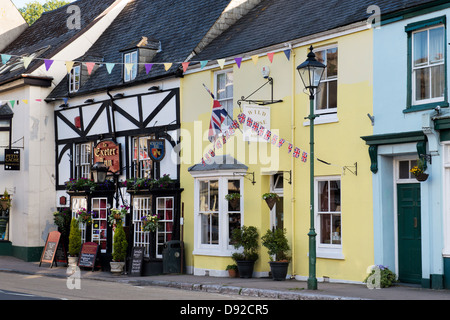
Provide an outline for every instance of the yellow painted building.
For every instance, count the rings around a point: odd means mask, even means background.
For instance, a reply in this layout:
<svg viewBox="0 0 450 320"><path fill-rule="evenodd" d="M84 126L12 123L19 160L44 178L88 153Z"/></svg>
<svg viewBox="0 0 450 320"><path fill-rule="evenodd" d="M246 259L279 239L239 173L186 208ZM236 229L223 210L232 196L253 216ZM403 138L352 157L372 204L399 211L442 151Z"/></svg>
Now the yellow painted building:
<svg viewBox="0 0 450 320"><path fill-rule="evenodd" d="M367 276L367 269L374 262L373 241L372 179L367 148L360 137L373 134L371 121L367 114L372 114L372 30L363 24L282 44L239 54L243 59L239 66L234 56L227 57L222 68L222 61L210 60L206 66L191 65L181 81L181 153L180 176L184 209L184 223L183 230L187 271L196 275L227 276L226 266L233 263L231 256L234 249L229 242L230 230L238 224L257 227L260 236L273 227L286 229L292 257L287 274L299 280L306 280L308 276L308 236L310 221L309 186L311 158L309 154L310 129L307 117L309 113L309 96L305 93L296 67L306 59L311 44L317 56L328 66L320 92L316 96L316 114L320 115L315 121L315 226L317 236L317 259L316 274L318 280L361 282ZM246 135L246 121L221 146L214 148L208 137L213 101L205 86L235 119L242 113L271 130L271 139L277 135L276 144ZM253 276L261 277L270 275L269 258L266 248L261 245ZM241 194L240 208L232 211L224 197L231 189ZM261 196L266 192L274 192L281 196L281 200L271 211ZM206 155L212 149L216 155L210 159L238 160L230 164L210 164ZM226 120L222 126L224 135L232 121ZM299 158L292 157L296 147L301 150ZM306 162L302 161L303 152L308 153ZM277 146L281 138L285 139L284 145ZM289 142L293 147L289 153Z"/></svg>

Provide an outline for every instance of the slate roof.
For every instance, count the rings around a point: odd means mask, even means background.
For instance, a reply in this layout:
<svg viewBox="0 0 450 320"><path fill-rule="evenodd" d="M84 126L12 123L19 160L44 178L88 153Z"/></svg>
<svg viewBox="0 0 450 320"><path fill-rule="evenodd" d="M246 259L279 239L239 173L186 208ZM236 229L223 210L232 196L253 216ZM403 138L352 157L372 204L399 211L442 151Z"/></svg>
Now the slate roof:
<svg viewBox="0 0 450 320"><path fill-rule="evenodd" d="M260 4L254 7L251 11L209 44L194 60L211 60L232 57L244 53L279 44L358 22L367 20L372 14L367 13L367 8L371 5L378 5L382 15L423 4L431 2L441 3L444 1L420 0L318 0L314 1L308 0L262 0Z"/></svg>
<svg viewBox="0 0 450 320"><path fill-rule="evenodd" d="M81 95L91 92L125 86L169 76L176 74L181 62L185 61L193 50L219 17L228 4L230 0L216 0L212 1L202 0L193 1L171 0L131 0L109 27L92 46L85 56L81 57L76 61L90 62L88 56L94 52L101 54L104 62L115 63L123 63L123 49L129 47L130 43L138 42L144 37L157 40L161 42L162 51L156 54L151 63L177 62L168 71L164 71L164 66L160 64L154 64L149 74L144 71L139 73L136 79L128 83L124 83L122 77L122 65L116 64L109 75L105 66L101 66L91 74L75 95ZM47 99L65 97L69 96L68 91L67 77L58 84Z"/></svg>
<svg viewBox="0 0 450 320"><path fill-rule="evenodd" d="M80 9L80 17L81 29L69 29L67 26L67 19L72 15L67 13L68 4L55 10L43 13L41 17L36 22L30 26L16 39L0 53L22 56L28 56L36 51L40 50L41 54L35 57L45 59L53 56L66 46L67 42L72 40L83 33L88 30L89 26L93 21L96 18L112 4L116 1L114 0L78 0L69 5L77 5ZM25 71L24 67L0 75L0 83L19 77L24 73L31 73L43 64L44 60L33 60ZM10 59L9 63L13 63L19 59L14 57Z"/></svg>
<svg viewBox="0 0 450 320"><path fill-rule="evenodd" d="M205 165L201 163L196 164L188 168L188 172L201 172L205 171L226 170L246 170L249 168L240 162L230 155L217 155L212 158L212 162Z"/></svg>

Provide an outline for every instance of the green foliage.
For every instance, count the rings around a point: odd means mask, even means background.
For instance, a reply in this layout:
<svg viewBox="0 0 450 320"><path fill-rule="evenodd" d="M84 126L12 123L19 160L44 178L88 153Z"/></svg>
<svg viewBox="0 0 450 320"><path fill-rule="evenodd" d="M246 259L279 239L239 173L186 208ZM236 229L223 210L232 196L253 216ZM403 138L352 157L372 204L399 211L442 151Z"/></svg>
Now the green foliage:
<svg viewBox="0 0 450 320"><path fill-rule="evenodd" d="M233 265L227 265L226 270L226 271L231 270L237 270L238 268L236 264L231 264Z"/></svg>
<svg viewBox="0 0 450 320"><path fill-rule="evenodd" d="M268 229L265 235L261 237L262 243L268 250L268 254L270 255L270 259L273 260L273 255L275 255L275 261L289 261L290 257L286 254L290 249L287 239L285 235L286 231L283 229L276 229L273 231Z"/></svg>
<svg viewBox="0 0 450 320"><path fill-rule="evenodd" d="M25 7L19 9L19 11L28 24L31 25L37 20L39 19L41 15L45 12L54 10L65 5L71 2L56 0L48 0L43 6L37 1L32 1L27 3Z"/></svg>
<svg viewBox="0 0 450 320"><path fill-rule="evenodd" d="M373 268L372 269L371 273L365 278L363 282L366 283L368 282L375 286L379 286L378 285L382 288L386 288L392 286L396 281L396 277L395 273L394 273L385 266L381 265L378 265ZM373 275L377 272L378 273L379 272L380 277L379 279L380 283L377 283L377 279L378 278Z"/></svg>
<svg viewBox="0 0 450 320"><path fill-rule="evenodd" d="M53 213L55 226L56 224L61 234L66 236L69 234L70 230L71 215L72 215L71 211L69 208L65 208L60 211L57 211Z"/></svg>
<svg viewBox="0 0 450 320"><path fill-rule="evenodd" d="M241 194L239 193L230 193L226 195L225 198L227 201L231 201L232 200L241 198Z"/></svg>
<svg viewBox="0 0 450 320"><path fill-rule="evenodd" d="M113 246L113 251L112 256L113 260L117 262L121 262L125 261L127 251L128 243L126 239L126 235L122 225L121 223L118 223L116 229L114 233Z"/></svg>
<svg viewBox="0 0 450 320"><path fill-rule="evenodd" d="M241 228L237 228L233 230L231 239L233 246L237 249L243 248L243 253L233 253L232 258L236 261L245 260L249 260L253 261L257 260L259 256L258 253L258 238L259 236L256 227L252 226L244 226Z"/></svg>
<svg viewBox="0 0 450 320"><path fill-rule="evenodd" d="M275 193L265 193L262 195L262 199L264 200L272 198L274 198L278 200L279 200L279 196Z"/></svg>
<svg viewBox="0 0 450 320"><path fill-rule="evenodd" d="M73 218L70 225L69 244L69 255L74 257L79 255L79 253L81 249L81 230L79 229L78 222L75 218Z"/></svg>

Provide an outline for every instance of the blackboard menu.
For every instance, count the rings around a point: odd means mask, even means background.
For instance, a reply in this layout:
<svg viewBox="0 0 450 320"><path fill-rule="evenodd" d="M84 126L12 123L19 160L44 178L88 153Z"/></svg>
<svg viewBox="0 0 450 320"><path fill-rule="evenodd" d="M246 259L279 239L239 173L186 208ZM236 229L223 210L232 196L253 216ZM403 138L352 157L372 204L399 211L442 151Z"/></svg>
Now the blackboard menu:
<svg viewBox="0 0 450 320"><path fill-rule="evenodd" d="M61 233L57 231L53 231L48 234L46 243L43 251L42 254L39 266L41 266L42 262L49 263L50 263L51 268L53 265L55 256L58 246L61 234Z"/></svg>
<svg viewBox="0 0 450 320"><path fill-rule="evenodd" d="M141 276L142 272L143 259L144 255L144 247L133 247L131 259L130 274L132 276Z"/></svg>
<svg viewBox="0 0 450 320"><path fill-rule="evenodd" d="M85 242L82 246L78 262L78 266L81 267L88 267L93 269L94 270L96 260L98 249L98 244L93 242Z"/></svg>

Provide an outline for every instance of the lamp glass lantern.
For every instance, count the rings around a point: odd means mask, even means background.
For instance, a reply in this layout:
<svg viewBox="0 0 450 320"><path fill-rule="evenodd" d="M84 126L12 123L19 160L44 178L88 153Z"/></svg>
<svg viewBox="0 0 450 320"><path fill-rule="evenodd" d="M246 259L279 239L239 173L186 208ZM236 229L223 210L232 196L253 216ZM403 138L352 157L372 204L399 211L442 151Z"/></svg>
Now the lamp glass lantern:
<svg viewBox="0 0 450 320"><path fill-rule="evenodd" d="M304 85L305 89L309 89L310 93L310 97L314 95L314 90L318 88L324 72L326 67L327 66L316 60L315 55L313 51L313 47L311 45L310 50L307 56L307 60L305 61L296 68Z"/></svg>
<svg viewBox="0 0 450 320"><path fill-rule="evenodd" d="M103 162L97 162L92 166L91 170L93 177L94 182L99 183L103 183L106 181L106 177L109 169Z"/></svg>

